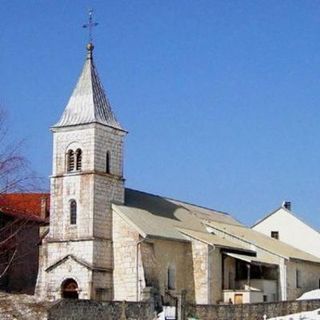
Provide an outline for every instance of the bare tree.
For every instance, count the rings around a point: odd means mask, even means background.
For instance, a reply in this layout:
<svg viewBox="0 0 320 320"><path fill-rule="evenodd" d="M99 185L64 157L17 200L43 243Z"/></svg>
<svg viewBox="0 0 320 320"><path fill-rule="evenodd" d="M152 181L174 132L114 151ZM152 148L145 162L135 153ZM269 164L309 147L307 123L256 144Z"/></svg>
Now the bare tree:
<svg viewBox="0 0 320 320"><path fill-rule="evenodd" d="M0 282L7 274L13 264L20 263L30 252L34 251L39 241L39 237L33 237L32 241L27 238L29 234L25 231L39 224L39 220L35 219L32 215L23 214L23 212L16 212L12 217L7 213L12 209L7 207L6 198L9 193L18 192L28 192L43 191L42 185L43 181L32 171L26 158L22 153L22 141L15 141L11 138L8 130L6 126L6 115L4 111L0 109ZM20 243L24 243L24 248L23 252L19 252ZM25 203L26 207L29 204Z"/></svg>
<svg viewBox="0 0 320 320"><path fill-rule="evenodd" d="M25 156L22 155L21 150L23 143L22 141L15 141L10 138L6 124L6 116L4 111L0 109L0 194L12 192L20 192L33 190L37 187L36 184L39 183L39 179L30 168L29 164Z"/></svg>

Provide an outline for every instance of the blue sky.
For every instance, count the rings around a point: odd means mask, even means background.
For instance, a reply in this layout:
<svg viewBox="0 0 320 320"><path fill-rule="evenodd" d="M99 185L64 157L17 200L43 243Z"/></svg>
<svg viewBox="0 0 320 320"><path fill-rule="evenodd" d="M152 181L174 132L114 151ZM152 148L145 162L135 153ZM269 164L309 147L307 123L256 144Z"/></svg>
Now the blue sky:
<svg viewBox="0 0 320 320"><path fill-rule="evenodd" d="M40 1L0 0L1 9L0 32L0 104L9 114L9 126L12 137L25 140L24 150L34 170L44 177L50 176L52 145L50 127L59 119L78 77L84 61L87 31L80 26L86 22L88 9L92 7L99 25L94 31L95 61L115 113L123 126L129 131L125 149L125 174L127 186L149 192L168 196L229 212L245 224L251 224L280 205L283 200L292 200L294 212L316 227L320 228L320 23L320 2L295 0L241 1L189 0L83 1Z"/></svg>

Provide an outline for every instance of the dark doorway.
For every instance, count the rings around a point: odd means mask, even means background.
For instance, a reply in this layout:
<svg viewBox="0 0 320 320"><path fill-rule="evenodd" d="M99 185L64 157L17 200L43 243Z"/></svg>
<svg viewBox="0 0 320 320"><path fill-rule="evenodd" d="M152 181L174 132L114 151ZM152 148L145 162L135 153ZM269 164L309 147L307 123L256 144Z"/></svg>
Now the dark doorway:
<svg viewBox="0 0 320 320"><path fill-rule="evenodd" d="M61 288L61 292L62 298L73 299L78 299L78 285L76 281L72 279L67 279L62 283Z"/></svg>

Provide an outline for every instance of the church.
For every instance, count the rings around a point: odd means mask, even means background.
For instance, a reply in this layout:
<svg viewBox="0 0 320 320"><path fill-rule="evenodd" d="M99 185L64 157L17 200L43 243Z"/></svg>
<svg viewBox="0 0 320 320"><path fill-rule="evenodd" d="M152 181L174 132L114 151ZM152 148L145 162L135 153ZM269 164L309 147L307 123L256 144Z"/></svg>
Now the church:
<svg viewBox="0 0 320 320"><path fill-rule="evenodd" d="M60 119L51 129L53 136L53 162L50 186L50 228L41 242L36 294L44 299L55 300L62 298L139 301L152 299L164 303L184 296L187 301L198 304L261 302L295 299L304 292L318 287L320 279L320 258L243 225L227 213L164 197L126 188L123 172L126 131L116 118L99 78L93 57L94 46L91 42L87 45L84 65L77 83Z"/></svg>

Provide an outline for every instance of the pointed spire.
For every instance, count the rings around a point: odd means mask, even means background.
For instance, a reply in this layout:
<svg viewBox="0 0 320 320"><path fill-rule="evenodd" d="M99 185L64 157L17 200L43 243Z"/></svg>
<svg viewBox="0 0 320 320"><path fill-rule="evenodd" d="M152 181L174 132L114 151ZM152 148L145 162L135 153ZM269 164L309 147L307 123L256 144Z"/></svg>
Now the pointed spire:
<svg viewBox="0 0 320 320"><path fill-rule="evenodd" d="M118 129L123 130L112 111L111 107L103 88L93 61L93 52L94 46L90 41L87 46L87 57L80 76L67 105L58 123L53 126L56 127L61 127L78 125L92 123L98 123Z"/></svg>
<svg viewBox="0 0 320 320"><path fill-rule="evenodd" d="M87 61L88 59L91 60L93 59L93 52L94 46L90 41L87 45Z"/></svg>

